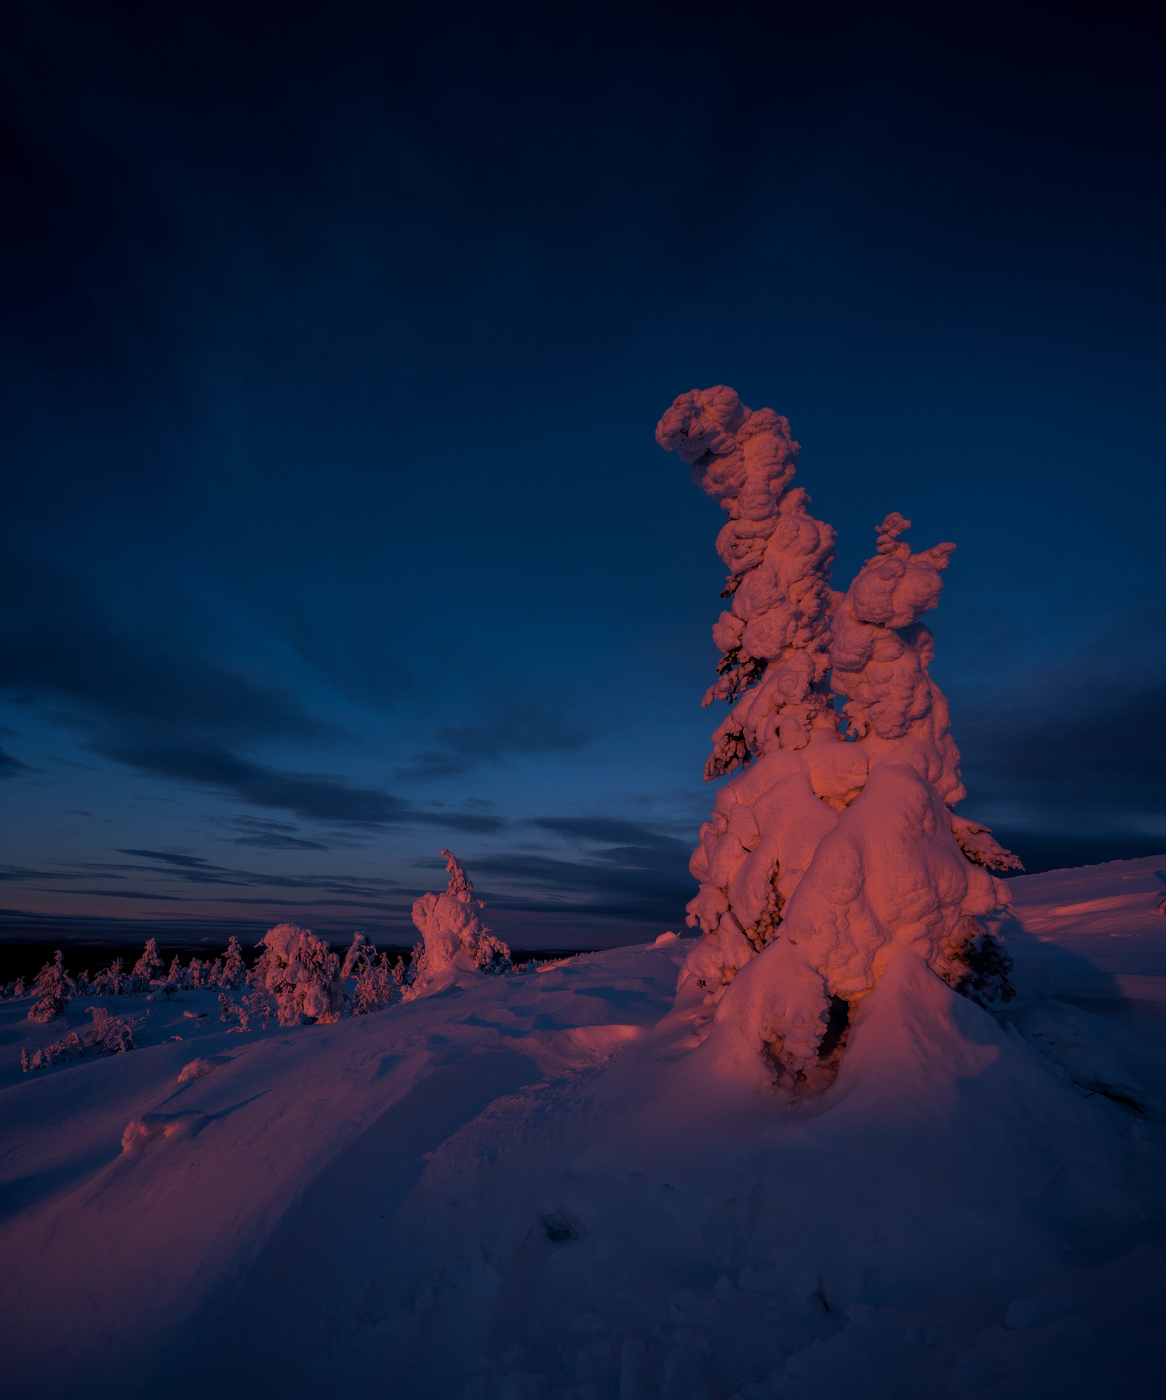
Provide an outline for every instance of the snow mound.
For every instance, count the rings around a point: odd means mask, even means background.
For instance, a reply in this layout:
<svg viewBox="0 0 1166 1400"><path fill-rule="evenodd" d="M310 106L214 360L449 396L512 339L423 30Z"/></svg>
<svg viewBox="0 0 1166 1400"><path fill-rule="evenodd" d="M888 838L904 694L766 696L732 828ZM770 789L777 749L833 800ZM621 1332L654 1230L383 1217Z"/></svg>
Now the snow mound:
<svg viewBox="0 0 1166 1400"><path fill-rule="evenodd" d="M853 1007L847 1049L830 1086L813 1095L776 1093L764 1061L735 1034L692 1035L709 1008L673 995L693 939L568 959L532 976L487 977L456 968L446 990L338 1022L260 1032L227 1073L174 1084L191 1048L159 1039L131 1055L91 1058L37 1077L13 1072L0 1091L0 1247L10 1266L0 1281L0 1306L26 1336L56 1341L14 1351L5 1381L16 1399L71 1400L82 1380L90 1400L146 1400L164 1372L173 1400L197 1400L208 1385L204 1339L215 1337L213 1385L228 1400L263 1389L294 1400L381 1389L440 1400L514 1397L813 1400L829 1395L1103 1400L1156 1398L1166 1346L1162 1320L1166 1281L1166 929L1156 912L1165 859L1016 880L1013 923L997 930L1016 959L1017 998L993 1011L955 993L915 947L892 945L877 985ZM1115 931L1083 933L1059 908L1116 898L1127 890L1135 938L1123 937L1114 911L1081 915ZM163 1006L208 1060L236 1044L213 1018L196 1026ZM53 1036L6 1002L3 1033ZM184 992L188 1010L216 1004L211 990ZM1106 948L1106 970L1081 950Z"/></svg>
<svg viewBox="0 0 1166 1400"><path fill-rule="evenodd" d="M178 1083L190 1082L204 1077L212 1073L218 1067L216 1062L203 1056L189 1062L183 1067L178 1077Z"/></svg>
<svg viewBox="0 0 1166 1400"><path fill-rule="evenodd" d="M124 1153L140 1155L149 1143L161 1138L170 1138L180 1135L186 1135L209 1120L205 1113L190 1112L172 1115L148 1113L128 1123L122 1134L121 1145Z"/></svg>

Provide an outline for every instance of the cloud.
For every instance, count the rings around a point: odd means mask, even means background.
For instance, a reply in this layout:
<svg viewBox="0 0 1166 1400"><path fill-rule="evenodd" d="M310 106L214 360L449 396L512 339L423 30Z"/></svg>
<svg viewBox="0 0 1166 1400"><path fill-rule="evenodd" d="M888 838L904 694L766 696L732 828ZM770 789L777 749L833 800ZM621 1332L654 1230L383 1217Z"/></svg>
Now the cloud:
<svg viewBox="0 0 1166 1400"><path fill-rule="evenodd" d="M19 760L0 747L0 779L14 777L20 773L32 771L28 765Z"/></svg>
<svg viewBox="0 0 1166 1400"><path fill-rule="evenodd" d="M139 878L143 875L197 885L217 885L314 890L341 895L380 899L400 888L398 882L386 877L357 877L325 873L295 875L277 874L221 865L188 853L140 848L119 848L119 853L146 861L148 865L117 863L89 863L83 867L89 871L103 870L118 878L131 871Z"/></svg>
<svg viewBox="0 0 1166 1400"><path fill-rule="evenodd" d="M496 815L454 808L428 809L376 788L359 786L338 775L289 771L246 757L245 745L259 741L327 738L329 728L303 711L293 696L235 673L199 653L187 638L154 629L129 634L110 624L77 582L65 573L28 559L0 564L0 687L19 701L53 708L57 718L87 731L90 750L139 771L231 797L252 806L288 811L304 819L375 829L423 825L476 833L496 831L504 824ZM473 745L472 731L454 733L467 752Z"/></svg>
<svg viewBox="0 0 1166 1400"><path fill-rule="evenodd" d="M14 881L25 882L31 880L58 880L71 878L68 873L38 870L20 866L5 865L0 867L0 881Z"/></svg>
<svg viewBox="0 0 1166 1400"><path fill-rule="evenodd" d="M294 824L246 816L233 818L227 825L232 834L215 838L237 845L266 849L327 850L327 844L295 835L298 829Z"/></svg>
<svg viewBox="0 0 1166 1400"><path fill-rule="evenodd" d="M513 889L526 887L532 894L489 893L494 908L586 914L637 920L660 920L683 924L685 905L696 891L687 867L692 843L660 832L644 823L602 816L547 816L530 820L524 824L557 837L567 845L586 848L580 858L532 850L475 857L470 867L472 876L505 881Z"/></svg>
<svg viewBox="0 0 1166 1400"><path fill-rule="evenodd" d="M537 705L508 702L501 705L501 712L489 722L472 725L441 725L434 732L444 747L426 749L414 755L411 762L395 771L401 780L438 779L465 773L480 762L500 763L515 755L576 750L588 742L590 736L562 716Z"/></svg>
<svg viewBox="0 0 1166 1400"><path fill-rule="evenodd" d="M1166 786L1166 730L1159 717L1166 712L1166 613L1148 611L1128 616L1066 660L1031 670L989 703L955 715L953 731L962 751L969 812L974 806L1004 829L1034 835L1034 846L1042 850L1055 835L1070 838L1076 852L1098 842L1099 860L1132 853L1131 839L1166 846L1162 801Z"/></svg>

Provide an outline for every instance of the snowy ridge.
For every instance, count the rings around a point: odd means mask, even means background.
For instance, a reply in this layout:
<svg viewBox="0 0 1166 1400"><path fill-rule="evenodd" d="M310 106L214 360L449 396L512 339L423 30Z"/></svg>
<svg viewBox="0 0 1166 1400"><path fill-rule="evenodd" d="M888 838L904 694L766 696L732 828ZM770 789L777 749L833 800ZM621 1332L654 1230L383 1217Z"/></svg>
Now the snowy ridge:
<svg viewBox="0 0 1166 1400"><path fill-rule="evenodd" d="M825 1092L782 1103L767 1079L691 1037L702 1010L674 1003L674 985L692 942L666 935L655 947L614 950L503 978L452 966L425 997L339 1023L236 1032L183 1014L214 1006L213 992L189 991L152 1010L146 1044L130 1054L20 1076L18 1040L59 1034L8 1002L0 1008L10 1063L0 1093L5 1318L22 1345L9 1366L7 1394L31 1398L275 1393L312 1400L352 1390L406 1397L633 1397L818 1400L825 1395L1083 1397L1156 1395L1166 1300L1162 1168L1166 1042L1166 920L1158 912L1166 858L1011 880L1015 927L1001 929L1016 957L1017 1000L994 1015L955 993L905 947L856 1010L838 1077ZM180 1082L196 1059L214 1064Z"/></svg>

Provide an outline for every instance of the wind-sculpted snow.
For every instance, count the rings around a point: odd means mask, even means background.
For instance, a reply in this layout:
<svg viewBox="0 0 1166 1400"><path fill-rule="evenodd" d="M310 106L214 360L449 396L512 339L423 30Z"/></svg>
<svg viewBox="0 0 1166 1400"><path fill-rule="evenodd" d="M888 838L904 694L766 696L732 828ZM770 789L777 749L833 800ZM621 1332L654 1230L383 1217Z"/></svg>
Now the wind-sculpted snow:
<svg viewBox="0 0 1166 1400"><path fill-rule="evenodd" d="M994 1013L955 993L911 946L892 946L877 986L855 1006L848 1047L834 1084L815 1097L775 1095L764 1061L741 1040L739 1060L690 1047L703 1007L673 997L691 941L670 937L495 978L452 964L425 996L342 1021L236 1032L214 1019L217 988L192 988L151 1007L139 1050L21 1074L18 1059L62 1030L27 1019L28 996L0 1007L0 1310L14 1339L4 1367L5 1400L192 1400L389 1395L407 1400L789 1400L1010 1397L1014 1400L1155 1400L1161 1389L1166 1240L1166 921L1159 916L1161 858L1019 879L1003 932L1016 957L1017 998ZM216 1071L181 1078L196 1055Z"/></svg>
<svg viewBox="0 0 1166 1400"><path fill-rule="evenodd" d="M934 637L920 619L940 601L941 575L955 546L945 543L915 554L901 538L911 523L896 511L877 531L877 547L844 596L829 586L835 532L808 514L809 497L791 484L798 450L784 417L746 408L733 390L720 386L680 396L658 424L657 441L691 464L694 481L719 501L730 517L716 544L731 571L726 590L733 602L713 627L722 676L704 698L736 702L715 733L705 778L735 774L719 792L689 867L701 888L689 907L689 924L704 931L681 979L710 1004L719 1002L715 1044L738 1038L772 1060L780 1078L803 1081L816 1065L832 1006L853 1005L876 984L893 946L912 946L947 982L965 986L970 962L986 936L978 918L996 912L1002 894L985 867L1014 868L1020 864L992 840L990 830L950 812L965 795L945 699L929 674Z"/></svg>

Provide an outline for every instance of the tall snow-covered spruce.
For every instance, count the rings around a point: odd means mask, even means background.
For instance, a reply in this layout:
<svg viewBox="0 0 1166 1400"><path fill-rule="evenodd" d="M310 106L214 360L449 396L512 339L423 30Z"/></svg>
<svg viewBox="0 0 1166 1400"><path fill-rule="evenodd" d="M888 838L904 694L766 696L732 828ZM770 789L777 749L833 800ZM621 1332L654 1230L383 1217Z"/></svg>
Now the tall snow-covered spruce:
<svg viewBox="0 0 1166 1400"><path fill-rule="evenodd" d="M723 596L732 600L712 629L723 657L704 704L725 698L733 708L714 734L705 779L734 774L719 792L689 867L701 888L689 905L688 922L703 932L680 978L717 1008L712 1034L768 1057L781 1078L793 1082L817 1065L832 1012L861 999L877 982L895 944L914 947L943 979L981 998L1006 992L1006 965L987 949L980 917L998 909L1004 893L987 868L1018 868L1018 860L995 843L988 829L949 810L965 796L945 699L928 673L934 638L920 618L938 602L951 543L914 554L900 538L911 522L893 513L879 527L876 552L843 595L829 586L835 531L810 515L805 490L791 486L799 449L786 420L769 409L752 411L726 386L679 396L657 426L657 441L690 465L694 482L721 503L729 518L716 543L730 573Z"/></svg>

